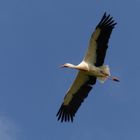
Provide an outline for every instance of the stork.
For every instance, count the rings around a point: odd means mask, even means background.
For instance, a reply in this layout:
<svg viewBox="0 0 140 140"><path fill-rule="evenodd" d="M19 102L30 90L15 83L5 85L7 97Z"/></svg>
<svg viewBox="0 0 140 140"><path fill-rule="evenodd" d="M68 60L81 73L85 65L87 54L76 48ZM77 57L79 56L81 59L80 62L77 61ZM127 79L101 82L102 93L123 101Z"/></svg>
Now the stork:
<svg viewBox="0 0 140 140"><path fill-rule="evenodd" d="M90 40L88 49L85 56L83 60L80 64L76 65L70 64L71 63L66 63L60 67L62 67L75 69L79 70L76 78L72 85L67 92L66 97L65 95L64 100L57 114L58 120L67 122L71 121L72 122L77 111L81 104L88 95L90 91L95 84L97 79L102 83L107 79L109 79L113 81L119 82L119 79L115 77L112 77L110 73L109 67L108 65L104 65L104 61L106 53L107 47L108 49L108 44L111 33L116 24L117 24L110 15L106 15L106 13L105 12L101 20L96 27L95 30L92 34Z"/></svg>

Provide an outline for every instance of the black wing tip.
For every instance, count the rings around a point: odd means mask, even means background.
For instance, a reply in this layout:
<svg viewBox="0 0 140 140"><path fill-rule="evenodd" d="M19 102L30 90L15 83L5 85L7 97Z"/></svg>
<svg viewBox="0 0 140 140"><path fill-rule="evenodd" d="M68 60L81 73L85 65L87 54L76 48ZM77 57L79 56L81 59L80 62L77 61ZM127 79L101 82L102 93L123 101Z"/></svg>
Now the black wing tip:
<svg viewBox="0 0 140 140"><path fill-rule="evenodd" d="M74 119L75 114L71 112L70 111L66 105L62 104L57 114L56 115L58 121L61 121L61 123L64 122L73 122L73 117Z"/></svg>
<svg viewBox="0 0 140 140"><path fill-rule="evenodd" d="M106 12L105 12L102 17L101 21L99 23L96 28L100 27L98 28L105 28L103 27L108 28L106 27L111 28L113 29L117 23L116 21L115 23L115 21L111 15L109 13L108 16Z"/></svg>

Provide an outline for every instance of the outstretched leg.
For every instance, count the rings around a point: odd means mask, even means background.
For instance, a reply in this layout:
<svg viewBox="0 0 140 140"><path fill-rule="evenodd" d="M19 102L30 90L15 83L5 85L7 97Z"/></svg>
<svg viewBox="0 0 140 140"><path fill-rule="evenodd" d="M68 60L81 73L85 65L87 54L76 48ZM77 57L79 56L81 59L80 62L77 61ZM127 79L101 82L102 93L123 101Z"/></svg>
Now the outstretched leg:
<svg viewBox="0 0 140 140"><path fill-rule="evenodd" d="M108 79L118 82L119 82L121 81L117 78L116 77L108 76Z"/></svg>
<svg viewBox="0 0 140 140"><path fill-rule="evenodd" d="M120 81L117 77L114 77L102 71L99 71L104 75L105 75L106 78L117 82L121 82Z"/></svg>

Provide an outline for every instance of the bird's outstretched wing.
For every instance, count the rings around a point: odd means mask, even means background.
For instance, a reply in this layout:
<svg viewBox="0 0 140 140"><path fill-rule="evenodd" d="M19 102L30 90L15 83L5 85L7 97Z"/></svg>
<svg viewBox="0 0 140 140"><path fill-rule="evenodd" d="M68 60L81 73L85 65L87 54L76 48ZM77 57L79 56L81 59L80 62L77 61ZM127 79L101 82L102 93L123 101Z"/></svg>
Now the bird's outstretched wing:
<svg viewBox="0 0 140 140"><path fill-rule="evenodd" d="M73 121L73 116L74 118L75 114L80 106L81 104L88 95L88 94L92 88L92 84L93 86L96 82L96 78L93 76L89 76L84 73L81 71L79 71L77 76L74 82L71 87L68 91L64 99L64 101L61 106L57 114L58 120L61 120L61 122L65 121L66 122Z"/></svg>
<svg viewBox="0 0 140 140"><path fill-rule="evenodd" d="M91 36L88 49L84 59L87 63L91 63L95 65L96 66L101 66L103 65L106 52L106 51L108 47L108 42L112 31L116 24L117 24L110 15L106 15L106 14L105 12L101 20L97 26L96 26L95 30Z"/></svg>

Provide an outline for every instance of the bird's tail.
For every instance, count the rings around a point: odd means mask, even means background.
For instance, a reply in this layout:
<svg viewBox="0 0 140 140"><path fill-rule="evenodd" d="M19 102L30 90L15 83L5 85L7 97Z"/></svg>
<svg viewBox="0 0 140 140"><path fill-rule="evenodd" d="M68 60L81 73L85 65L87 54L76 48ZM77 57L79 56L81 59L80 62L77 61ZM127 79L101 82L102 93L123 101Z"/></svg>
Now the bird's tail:
<svg viewBox="0 0 140 140"><path fill-rule="evenodd" d="M100 66L100 68L103 72L104 73L108 75L103 77L98 77L97 79L102 83L106 82L105 81L108 77L109 75L110 77L110 70L108 65L102 65L104 66Z"/></svg>

